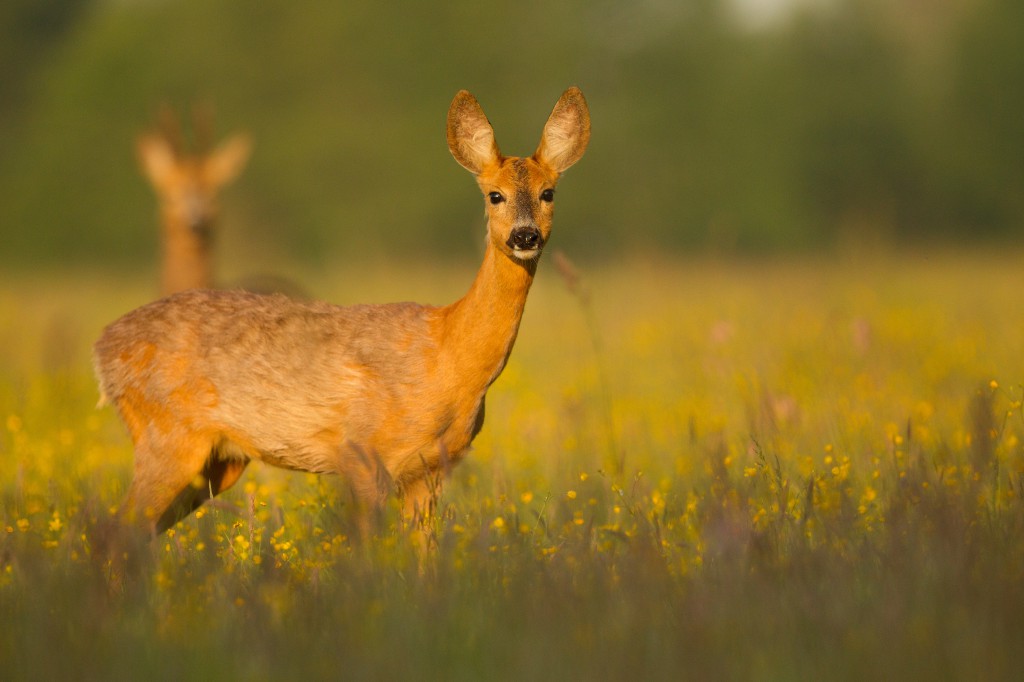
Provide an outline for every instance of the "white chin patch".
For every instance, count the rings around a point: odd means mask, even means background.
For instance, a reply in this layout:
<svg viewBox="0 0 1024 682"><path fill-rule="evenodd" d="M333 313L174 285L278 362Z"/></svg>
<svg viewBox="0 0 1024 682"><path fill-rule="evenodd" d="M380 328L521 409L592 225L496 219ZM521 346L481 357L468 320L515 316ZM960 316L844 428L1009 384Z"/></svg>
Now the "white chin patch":
<svg viewBox="0 0 1024 682"><path fill-rule="evenodd" d="M539 256L541 249L524 250L520 249L513 249L512 254L518 259L526 261L535 259Z"/></svg>

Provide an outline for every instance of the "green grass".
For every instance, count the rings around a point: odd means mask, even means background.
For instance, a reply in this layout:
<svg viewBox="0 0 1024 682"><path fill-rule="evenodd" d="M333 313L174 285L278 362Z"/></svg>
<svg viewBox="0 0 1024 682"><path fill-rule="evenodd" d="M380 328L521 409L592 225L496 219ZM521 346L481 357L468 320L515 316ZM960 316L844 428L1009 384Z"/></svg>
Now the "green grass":
<svg viewBox="0 0 1024 682"><path fill-rule="evenodd" d="M1024 321L1020 306L1019 254L946 254L865 261L691 261L591 264L571 290L550 258L541 268L511 363L489 394L487 423L468 459L451 473L434 526L438 547L421 562L392 507L377 537L356 543L344 485L337 480L252 466L236 489L154 542L134 548L141 564L124 591L112 593L90 542L129 482L131 447L111 409L97 411L87 352L102 325L148 297L150 283L68 274L12 282L0 294L0 663L5 679L284 679L336 677L386 679L1020 679L1024 646ZM453 299L469 284L473 267L424 266L346 271L307 284L332 300Z"/></svg>

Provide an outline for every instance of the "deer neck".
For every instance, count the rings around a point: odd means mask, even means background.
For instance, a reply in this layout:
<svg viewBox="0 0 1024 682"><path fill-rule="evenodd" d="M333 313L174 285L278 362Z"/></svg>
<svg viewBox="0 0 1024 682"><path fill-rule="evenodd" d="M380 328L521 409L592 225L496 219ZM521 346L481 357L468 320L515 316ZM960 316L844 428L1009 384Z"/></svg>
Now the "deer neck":
<svg viewBox="0 0 1024 682"><path fill-rule="evenodd" d="M165 224L163 244L164 256L162 283L163 294L168 295L175 292L194 288L209 288L212 284L208 239L201 234L196 234L189 226L169 225Z"/></svg>
<svg viewBox="0 0 1024 682"><path fill-rule="evenodd" d="M441 341L441 354L449 361L442 364L450 369L456 382L469 390L485 390L500 374L513 347L525 306L526 299L536 271L537 260L523 261L516 260L502 253L488 240L482 265L468 293L461 299L443 310Z"/></svg>

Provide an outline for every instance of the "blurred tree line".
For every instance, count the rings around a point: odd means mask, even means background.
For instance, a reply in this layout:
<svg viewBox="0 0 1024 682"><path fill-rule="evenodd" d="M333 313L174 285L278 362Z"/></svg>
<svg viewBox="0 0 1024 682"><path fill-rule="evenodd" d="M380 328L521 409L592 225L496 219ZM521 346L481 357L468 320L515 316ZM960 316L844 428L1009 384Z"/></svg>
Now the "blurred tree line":
<svg viewBox="0 0 1024 682"><path fill-rule="evenodd" d="M557 246L585 256L643 249L752 252L843 247L852 243L1001 241L1015 238L1024 224L1024 52L1018 35L1024 24L1024 4L1016 0L796 0L788 12L755 24L731 0L569 0L565 2L331 3L282 0L8 0L0 6L0 258L7 266L151 264L156 256L156 208L133 157L134 136L151 125L162 102L185 112L197 101L216 108L218 134L247 129L256 141L251 164L224 197L223 226L240 258L283 253L301 262L328 264L349 256L472 254L482 233L482 203L469 177L450 159L443 134L447 105L460 87L472 90L488 112L503 150L515 155L532 153L549 109L568 84L582 87L591 105L594 133L586 158L568 173L559 202Z"/></svg>

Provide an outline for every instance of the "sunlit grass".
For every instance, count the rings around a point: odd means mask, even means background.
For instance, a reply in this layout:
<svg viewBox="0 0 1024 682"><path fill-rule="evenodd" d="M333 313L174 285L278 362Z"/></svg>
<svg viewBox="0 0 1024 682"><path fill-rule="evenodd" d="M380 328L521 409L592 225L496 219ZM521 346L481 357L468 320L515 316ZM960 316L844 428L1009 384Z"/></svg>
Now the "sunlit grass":
<svg viewBox="0 0 1024 682"><path fill-rule="evenodd" d="M422 559L392 504L375 538L359 543L342 481L252 466L237 487L153 542L132 548L140 563L123 590L112 590L92 545L129 481L131 450L112 410L97 411L87 351L103 323L146 299L146 284L62 279L19 283L0 294L0 377L0 663L15 678L234 677L278 679L302 675L432 679L682 678L789 679L1018 678L1024 635L1024 355L1024 326L1018 303L1018 257L948 254L877 262L679 262L590 265L570 288L550 262L541 270L511 363L489 395L487 423L467 460L452 472L430 530L437 547ZM424 300L451 300L472 274L411 270L407 282L371 272L311 283L333 300L352 301L381 281L380 301L429 288Z"/></svg>

